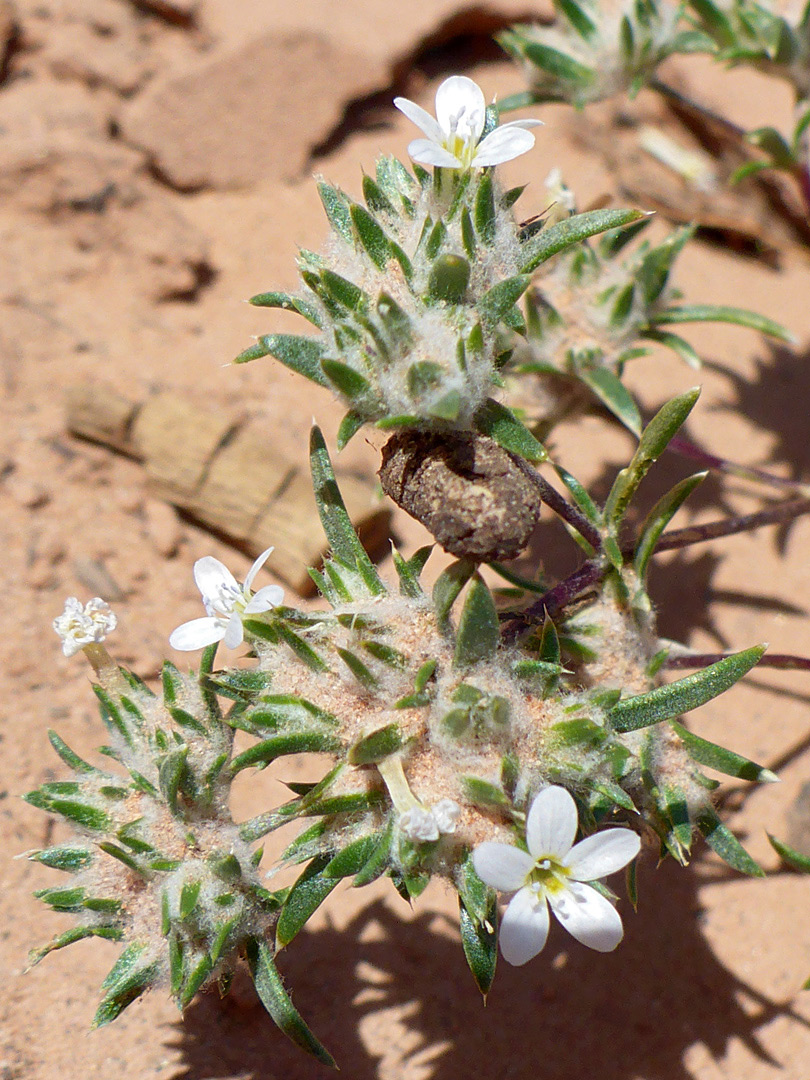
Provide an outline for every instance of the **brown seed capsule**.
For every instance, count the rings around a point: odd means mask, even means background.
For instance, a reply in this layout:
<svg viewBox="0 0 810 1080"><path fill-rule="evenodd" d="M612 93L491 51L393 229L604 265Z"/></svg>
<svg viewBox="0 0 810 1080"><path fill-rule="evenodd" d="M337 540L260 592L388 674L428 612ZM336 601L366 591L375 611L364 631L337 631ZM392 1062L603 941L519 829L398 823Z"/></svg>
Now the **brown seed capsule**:
<svg viewBox="0 0 810 1080"><path fill-rule="evenodd" d="M484 561L514 558L524 549L539 518L541 505L536 490L515 459L490 438L474 432L447 432L439 435L420 432L402 432L394 435L382 449L383 462L379 475L384 492L429 530L443 548L454 555Z"/></svg>

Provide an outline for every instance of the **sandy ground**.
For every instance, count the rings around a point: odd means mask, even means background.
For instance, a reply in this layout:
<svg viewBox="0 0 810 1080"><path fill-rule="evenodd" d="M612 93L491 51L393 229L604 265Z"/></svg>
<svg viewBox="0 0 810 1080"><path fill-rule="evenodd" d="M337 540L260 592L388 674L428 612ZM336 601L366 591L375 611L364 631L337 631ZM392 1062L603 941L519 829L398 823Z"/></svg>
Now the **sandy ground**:
<svg viewBox="0 0 810 1080"><path fill-rule="evenodd" d="M406 8L377 0L283 4L273 0L17 0L14 12L0 0L0 47L9 53L0 90L0 528L4 630L0 637L2 864L0 1079L301 1080L326 1074L286 1043L243 984L225 1004L207 994L182 1017L160 993L136 1004L111 1028L89 1034L98 986L113 957L105 943L80 943L23 975L27 952L68 925L29 897L54 879L53 871L12 857L62 834L18 796L59 771L44 734L52 725L82 754L103 739L81 658L65 661L49 625L67 595L107 595L120 616L116 655L147 678L155 678L173 626L199 612L190 564L212 552L243 574L250 560L176 515L150 493L140 465L65 434L65 393L78 381L108 383L137 400L158 389L176 390L194 404L262 419L269 452L302 456L313 412L333 439L338 414L328 396L267 361L234 370L227 362L257 334L287 324L239 302L260 289L294 287L296 245L317 248L326 232L311 176L316 171L354 192L380 150L402 154L413 132L388 102L403 90L427 103L439 77L468 70L491 95L520 89L519 75L486 43L489 33L528 8L508 0L462 6L458 0L414 0ZM798 990L810 971L809 881L779 869L764 832L802 838L795 804L810 764L807 675L762 671L693 718L695 730L779 769L783 783L730 797L729 822L769 871L765 881L742 880L702 851L692 868L641 866L639 915L626 911L627 939L612 956L592 954L555 931L543 956L523 970L501 968L485 1010L465 966L453 926L454 904L441 890L429 891L412 912L390 889L340 890L280 963L300 1007L352 1080L465 1080L470 1077L558 1080L597 1075L606 1080L805 1080L810 1074L810 995ZM809 477L810 270L807 252L783 242L776 261L698 241L682 257L677 284L694 301L746 304L782 320L799 338L796 350L776 349L746 330L718 327L690 334L709 363L697 378L705 390L689 432L712 450L792 476ZM707 651L769 641L774 651L810 654L810 522L806 520L662 558L652 580L663 633ZM543 176L558 164L586 207L617 191L600 139L613 114L550 108L534 154L505 170L507 181L533 180L523 206L527 217L543 209ZM695 93L749 127L788 115L785 93L745 74L723 81L696 62L679 73ZM570 469L599 488L630 453L629 439L592 419L559 431L557 452ZM641 362L630 378L648 411L697 376L664 355ZM759 507L739 483L711 482L681 522ZM238 787L235 814L247 817L280 796L280 784L269 775ZM381 439L372 434L347 450L349 467L373 469ZM396 517L396 531L407 551L424 540L417 526ZM684 475L683 463L664 460L656 484ZM541 525L537 547L554 567L552 534Z"/></svg>

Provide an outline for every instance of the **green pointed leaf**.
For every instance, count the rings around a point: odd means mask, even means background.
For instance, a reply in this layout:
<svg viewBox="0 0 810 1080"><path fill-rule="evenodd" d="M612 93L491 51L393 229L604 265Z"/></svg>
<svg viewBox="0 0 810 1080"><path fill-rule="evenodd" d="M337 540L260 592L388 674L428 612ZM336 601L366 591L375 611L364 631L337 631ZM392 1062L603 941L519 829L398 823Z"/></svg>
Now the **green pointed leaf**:
<svg viewBox="0 0 810 1080"><path fill-rule="evenodd" d="M325 387L330 386L321 368L321 359L324 353L324 345L315 338L286 334L265 335L259 339L265 351L265 355L270 355L292 370L320 386Z"/></svg>
<svg viewBox="0 0 810 1080"><path fill-rule="evenodd" d="M459 897L460 915L460 931L464 954L480 991L485 999L491 988L495 974L497 959L497 925L498 921L497 900L493 893L485 919L476 919L470 912L461 896Z"/></svg>
<svg viewBox="0 0 810 1080"><path fill-rule="evenodd" d="M631 395L617 375L606 368L583 368L578 371L578 376L592 391L611 413L637 437L641 436L642 424L641 417L637 406Z"/></svg>
<svg viewBox="0 0 810 1080"><path fill-rule="evenodd" d="M642 432L638 447L629 465L619 472L606 501L604 512L605 519L616 529L622 520L629 504L643 478L685 421L699 397L700 388L696 387L665 403Z"/></svg>
<svg viewBox="0 0 810 1080"><path fill-rule="evenodd" d="M375 844L368 857L355 876L352 887L361 887L370 883L380 877L389 866L393 831L393 823L390 819L385 828L375 835Z"/></svg>
<svg viewBox="0 0 810 1080"><path fill-rule="evenodd" d="M648 252L636 273L636 279L641 286L644 302L648 306L658 300L666 286L671 268L684 246L694 235L697 226L690 225L681 228L669 236L665 241Z"/></svg>
<svg viewBox="0 0 810 1080"><path fill-rule="evenodd" d="M700 764L737 778L753 782L766 783L778 781L778 777L770 770L726 748L713 743L694 734L675 721L671 721L671 726L684 743L692 759Z"/></svg>
<svg viewBox="0 0 810 1080"><path fill-rule="evenodd" d="M276 930L277 940L280 949L291 942L315 911L337 885L340 879L324 877L324 870L332 858L328 855L321 855L311 861L292 887L282 908Z"/></svg>
<svg viewBox="0 0 810 1080"><path fill-rule="evenodd" d="M678 716L711 700L731 687L753 668L765 652L765 646L757 646L724 658L716 663L669 685L658 687L646 693L623 699L608 712L607 719L616 731L623 732L635 730Z"/></svg>
<svg viewBox="0 0 810 1080"><path fill-rule="evenodd" d="M402 737L398 723L392 723L370 733L356 741L350 748L347 755L347 759L351 765L366 765L376 763L398 751L402 745Z"/></svg>
<svg viewBox="0 0 810 1080"><path fill-rule="evenodd" d="M438 623L444 633L447 628L451 609L464 586L476 570L476 565L472 560L462 559L453 563L445 569L435 582L432 597Z"/></svg>
<svg viewBox="0 0 810 1080"><path fill-rule="evenodd" d="M66 799L52 799L45 808L51 812L61 815L83 829L93 832L104 832L109 830L111 826L111 820L107 813L94 806ZM23 796L28 802L33 801L27 796Z"/></svg>
<svg viewBox="0 0 810 1080"><path fill-rule="evenodd" d="M367 863L372 854L378 846L380 839L380 833L372 833L355 839L335 854L323 870L324 878L340 879L358 874Z"/></svg>
<svg viewBox="0 0 810 1080"><path fill-rule="evenodd" d="M783 862L795 870L805 873L810 873L810 856L796 850L787 845L768 833L768 839L774 849L779 855Z"/></svg>
<svg viewBox="0 0 810 1080"><path fill-rule="evenodd" d="M689 366L696 370L702 367L701 359L692 345L682 337L673 333L652 329L641 331L639 336L644 339L653 341L671 349Z"/></svg>
<svg viewBox="0 0 810 1080"><path fill-rule="evenodd" d="M474 221L476 232L486 246L490 246L494 241L497 230L497 221L492 174L485 172L481 176L475 196L474 211Z"/></svg>
<svg viewBox="0 0 810 1080"><path fill-rule="evenodd" d="M317 189L329 221L334 230L348 243L352 244L354 240L349 209L349 199L339 190L323 182L317 183Z"/></svg>
<svg viewBox="0 0 810 1080"><path fill-rule="evenodd" d="M158 772L161 791L172 813L177 816L181 812L178 803L178 796L188 773L187 759L190 748L186 745L182 745L164 755L160 761Z"/></svg>
<svg viewBox="0 0 810 1080"><path fill-rule="evenodd" d="M584 89L594 81L596 73L593 69L579 62L569 55L540 42L534 41L527 41L523 43L522 52L526 59L537 67L564 83L572 83Z"/></svg>
<svg viewBox="0 0 810 1080"><path fill-rule="evenodd" d="M362 185L363 196L369 209L372 213L382 212L396 217L397 212L387 196L383 191L379 184L368 175L363 175Z"/></svg>
<svg viewBox="0 0 810 1080"><path fill-rule="evenodd" d="M733 834L718 818L713 808L707 806L697 815L696 822L697 827L716 854L731 867L744 874L756 877L764 877L765 873L759 865L748 853Z"/></svg>
<svg viewBox="0 0 810 1080"><path fill-rule="evenodd" d="M256 939L249 944L247 954L251 972L258 995L269 1014L280 1030L298 1046L328 1067L337 1068L334 1059L314 1036L294 1006L284 986L273 960L272 954L267 944L263 941Z"/></svg>
<svg viewBox="0 0 810 1080"><path fill-rule="evenodd" d="M274 291L255 295L247 301L254 306L290 310L294 310L305 318L317 328L322 329L322 318L315 305L302 298L282 292Z"/></svg>
<svg viewBox="0 0 810 1080"><path fill-rule="evenodd" d="M719 305L699 305L695 304L667 308L654 314L651 321L655 326L692 322L720 322L729 323L753 329L782 341L792 344L796 342L795 335L775 321L751 311L735 307Z"/></svg>
<svg viewBox="0 0 810 1080"><path fill-rule="evenodd" d="M591 211L575 215L544 229L527 241L524 245L521 273L528 273L560 251L594 235L630 224L648 216L642 211L625 209L619 210L608 209Z"/></svg>
<svg viewBox="0 0 810 1080"><path fill-rule="evenodd" d="M475 425L480 432L490 437L504 449L534 463L542 462L548 457L544 447L509 409L490 398L481 407L475 415Z"/></svg>
<svg viewBox="0 0 810 1080"><path fill-rule="evenodd" d="M304 731L298 733L281 735L262 741L233 758L229 767L231 774L234 775L246 768L254 766L263 767L280 757L301 753L328 753L339 749L340 741L334 736L322 731Z"/></svg>
<svg viewBox="0 0 810 1080"><path fill-rule="evenodd" d="M310 458L315 496L323 528L335 557L361 577L371 595L383 595L386 590L374 566L362 545L352 524L338 488L325 442L319 428L313 426L310 442Z"/></svg>
<svg viewBox="0 0 810 1080"><path fill-rule="evenodd" d="M28 960L29 966L32 967L39 963L45 956L52 952L89 937L97 937L114 941L120 941L124 932L119 928L100 925L80 926L74 927L57 936L45 946L31 951Z"/></svg>
<svg viewBox="0 0 810 1080"><path fill-rule="evenodd" d="M478 303L478 310L484 327L491 332L513 307L516 302L523 294L531 282L531 276L527 274L512 276L499 282L486 292Z"/></svg>
<svg viewBox="0 0 810 1080"><path fill-rule="evenodd" d="M660 499L651 510L641 528L634 553L634 566L639 577L643 579L650 559L661 535L677 511L695 488L709 473L704 471L693 475L681 481Z"/></svg>
<svg viewBox="0 0 810 1080"><path fill-rule="evenodd" d="M133 942L124 950L103 982L102 987L106 992L97 1010L92 1023L93 1029L102 1026L117 1018L124 1009L141 995L158 977L160 970L160 961L149 962L143 955L147 950L145 943Z"/></svg>
<svg viewBox="0 0 810 1080"><path fill-rule="evenodd" d="M339 451L343 449L366 422L366 419L358 413L350 410L342 419L337 435L336 443Z"/></svg>
<svg viewBox="0 0 810 1080"><path fill-rule="evenodd" d="M393 553L393 559L398 576L401 595L413 598L419 598L425 595L419 580L423 568L433 550L433 544L420 548L409 560L405 560L394 548Z"/></svg>
<svg viewBox="0 0 810 1080"><path fill-rule="evenodd" d="M476 572L471 583L462 610L457 631L454 664L457 668L471 665L494 656L500 642L500 634L498 616L492 595L481 577Z"/></svg>
<svg viewBox="0 0 810 1080"><path fill-rule="evenodd" d="M500 786L475 776L462 776L460 780L462 789L467 800L478 806L490 807L494 806L506 809L511 807L510 801Z"/></svg>
<svg viewBox="0 0 810 1080"><path fill-rule="evenodd" d="M73 751L67 745L55 731L49 730L47 734L53 748L64 763L75 772L83 774L101 774L99 770L83 759Z"/></svg>
<svg viewBox="0 0 810 1080"><path fill-rule="evenodd" d="M370 388L370 383L365 377L348 365L339 361L324 358L321 362L322 370L337 391L352 401L361 398L367 394Z"/></svg>
<svg viewBox="0 0 810 1080"><path fill-rule="evenodd" d="M563 14L576 32L584 41L591 42L597 34L597 26L584 9L574 0L554 0L555 7Z"/></svg>
<svg viewBox="0 0 810 1080"><path fill-rule="evenodd" d="M354 676L361 685L368 690L375 690L378 686L378 679L357 655L349 650L343 648L337 647L336 651Z"/></svg>
<svg viewBox="0 0 810 1080"><path fill-rule="evenodd" d="M377 268L383 270L392 256L392 247L381 226L371 214L358 204L351 203L350 214L360 244Z"/></svg>
<svg viewBox="0 0 810 1080"><path fill-rule="evenodd" d="M50 868L70 873L75 873L90 865L93 860L93 853L87 849L64 844L28 854L28 858Z"/></svg>

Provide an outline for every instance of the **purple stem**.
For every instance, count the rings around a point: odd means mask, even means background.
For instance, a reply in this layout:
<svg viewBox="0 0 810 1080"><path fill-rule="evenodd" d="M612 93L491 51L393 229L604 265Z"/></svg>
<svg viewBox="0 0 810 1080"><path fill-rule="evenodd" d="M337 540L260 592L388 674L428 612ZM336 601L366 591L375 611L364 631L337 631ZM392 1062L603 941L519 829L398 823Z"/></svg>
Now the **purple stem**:
<svg viewBox="0 0 810 1080"><path fill-rule="evenodd" d="M787 478L782 478L763 470L750 466L738 464L717 456L707 451L680 435L675 435L667 447L681 456L697 462L707 468L737 476L741 478L764 482L776 487L794 490L802 486Z"/></svg>
<svg viewBox="0 0 810 1080"><path fill-rule="evenodd" d="M769 524L785 523L810 512L810 497L781 503L771 508L753 513L723 520L666 532L662 535L655 549L656 554L661 551L677 549L701 542L747 531Z"/></svg>
<svg viewBox="0 0 810 1080"><path fill-rule="evenodd" d="M538 490L542 502L573 528L597 551L601 550L602 538L598 529L590 522L580 510L571 504L550 485L541 474L531 467L525 460L515 457L513 458Z"/></svg>
<svg viewBox="0 0 810 1080"><path fill-rule="evenodd" d="M665 661L664 667L668 669L703 668L710 666L725 658L730 654L722 653L718 654L694 654L672 657ZM758 662L758 668L765 667L787 670L801 670L810 671L810 658L801 657L789 654L766 654Z"/></svg>
<svg viewBox="0 0 810 1080"><path fill-rule="evenodd" d="M609 568L606 564L592 560L587 562L572 574L542 595L538 600L508 622L503 629L503 639L505 643L514 643L522 632L531 626L539 624L547 614L552 615L571 602L592 585L598 582Z"/></svg>

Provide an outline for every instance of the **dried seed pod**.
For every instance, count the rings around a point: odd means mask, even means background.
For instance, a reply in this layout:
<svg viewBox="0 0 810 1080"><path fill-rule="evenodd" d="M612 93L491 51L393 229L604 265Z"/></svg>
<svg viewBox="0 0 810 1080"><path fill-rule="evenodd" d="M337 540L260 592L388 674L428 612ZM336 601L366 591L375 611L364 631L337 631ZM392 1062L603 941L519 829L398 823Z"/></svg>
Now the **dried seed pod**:
<svg viewBox="0 0 810 1080"><path fill-rule="evenodd" d="M470 558L481 562L513 558L524 549L539 518L541 504L535 489L516 459L490 438L474 432L437 433L405 432L395 434L383 448L383 463L379 473L383 489L397 504L426 527L445 550L457 556Z"/></svg>

